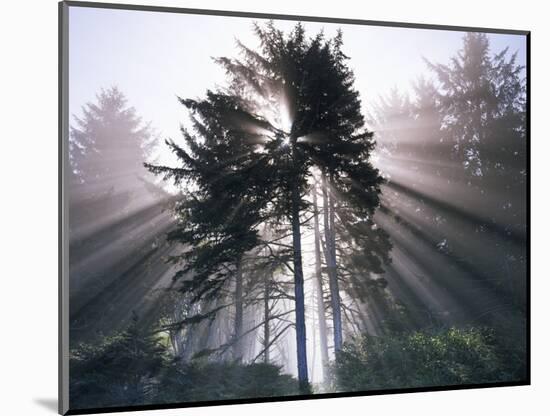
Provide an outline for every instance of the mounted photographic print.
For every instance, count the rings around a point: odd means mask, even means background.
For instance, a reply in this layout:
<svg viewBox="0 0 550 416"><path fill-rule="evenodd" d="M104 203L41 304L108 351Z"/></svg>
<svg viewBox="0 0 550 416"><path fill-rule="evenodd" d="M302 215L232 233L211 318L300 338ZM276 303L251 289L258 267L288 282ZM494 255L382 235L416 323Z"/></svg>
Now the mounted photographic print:
<svg viewBox="0 0 550 416"><path fill-rule="evenodd" d="M247 13L76 2L60 2L60 414L73 414L501 386L529 384L529 32Z"/></svg>

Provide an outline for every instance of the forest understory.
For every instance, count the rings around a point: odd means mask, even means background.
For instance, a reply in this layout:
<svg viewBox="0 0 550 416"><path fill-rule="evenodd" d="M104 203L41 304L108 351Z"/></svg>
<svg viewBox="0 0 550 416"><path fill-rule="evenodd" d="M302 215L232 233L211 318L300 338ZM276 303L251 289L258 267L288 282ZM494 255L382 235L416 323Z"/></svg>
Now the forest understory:
<svg viewBox="0 0 550 416"><path fill-rule="evenodd" d="M104 89L75 116L71 126L68 157L71 168L66 181L69 204L70 252L70 408L84 409L321 394L521 382L527 379L527 266L527 138L525 69L509 49L495 52L486 33L464 32L461 48L444 64L425 60L426 70L405 92L394 89L375 102L361 102L352 64L375 57L347 56L343 30L332 37L308 33L301 23L285 33L272 22L253 26L257 47L236 43L236 56L213 59L224 70L227 84L207 90L202 98L177 98L189 120L181 121L181 137L161 140L151 124L144 123L118 87Z"/></svg>

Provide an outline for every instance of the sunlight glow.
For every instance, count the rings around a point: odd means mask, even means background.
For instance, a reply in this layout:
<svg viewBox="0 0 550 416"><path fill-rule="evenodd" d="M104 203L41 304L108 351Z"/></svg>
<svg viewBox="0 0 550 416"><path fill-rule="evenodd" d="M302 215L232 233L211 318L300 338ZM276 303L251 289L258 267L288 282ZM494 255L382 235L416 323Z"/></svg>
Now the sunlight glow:
<svg viewBox="0 0 550 416"><path fill-rule="evenodd" d="M281 146L284 147L288 147L290 144L290 139L289 137L285 137L282 139Z"/></svg>
<svg viewBox="0 0 550 416"><path fill-rule="evenodd" d="M287 106L283 105L281 106L280 115L280 128L286 133L290 133L292 126L293 123L290 116Z"/></svg>
<svg viewBox="0 0 550 416"><path fill-rule="evenodd" d="M292 295L297 275L289 263L301 261L305 334L306 364L313 387L324 392L323 361L335 361L335 311L342 312L344 342L361 333L383 336L387 324L404 332L453 325L496 323L501 327L522 327L525 315L521 293L528 258L525 200L527 167L520 164L522 148L505 156L499 129L488 135L494 141L482 143L478 135L470 139L478 151L454 148L445 128L454 123L461 129L463 120L438 117L447 108L437 106L437 118L418 103L409 113L376 107L375 96L393 83L414 95L414 88L404 86L412 75L430 74L417 50L424 52L431 62L446 62L458 47L462 34L399 28L365 28L347 25L343 52L350 55L353 84L363 103L359 111L370 122L376 147L363 155L352 154L352 139L333 146L335 121L317 122L323 114L343 108L342 127L355 126L345 108L322 91L311 96L321 101L301 101L306 92L298 76L288 75L288 81L262 67L256 72L236 59L235 66L249 82L238 95L246 112L229 101L200 127L200 115L183 118L181 104L174 96L175 91L183 97L200 97L210 87L223 93L227 72L212 65L209 56L229 56L235 49L232 33L253 51L261 46L240 18L221 24L217 17L195 17L202 24L184 25L176 14L163 14L151 27L162 36L147 38L142 31L145 17L122 17L122 12L99 12L90 18L76 8L71 11L71 48L70 112L79 115L79 107L94 90L112 79L119 82L132 104L159 128L157 142L145 156L99 138L89 142L106 143L94 160L83 146L81 163L74 163L78 181L67 183L69 199L70 343L100 339L99 334L117 334L138 314L144 329L161 325L177 359L190 360L196 352L221 350L207 360L232 360L241 355L243 365L260 360L265 346L265 362L278 366L285 375L297 376L295 311L298 299ZM188 243L201 249L210 244L221 256L194 263L217 266L204 273L206 283L223 282L217 298L190 302L192 294L178 290L200 274L187 267L193 253L186 248ZM160 139L166 136L208 169L189 162ZM123 38L111 43L101 27L124 27ZM188 324L191 317L206 313L218 305L223 308L209 320ZM210 122L213 126L213 151L200 149ZM386 181L377 189L373 186L376 175L361 168L371 164ZM180 182L165 174L164 165L184 173ZM132 77L127 77L127 61L143 64ZM149 77L154 88L143 88L151 73L159 71L157 62L163 62L162 76ZM190 136L196 137L197 150L178 129L178 120ZM87 68L96 61L105 67L91 78ZM308 34L322 28L336 26L307 22ZM376 66L364 61L366 44L370 55L379 57ZM493 176L476 175L481 159ZM495 35L490 40L520 45L524 43ZM245 252L240 236L259 244ZM163 326L165 321L186 323L173 331ZM234 297L242 299L239 327ZM194 62L185 75L181 75L182 62ZM368 186L374 190L366 196L356 191ZM236 355L234 349L243 337L243 349ZM158 169L147 170L142 161L148 161ZM100 53L86 46L102 44ZM432 103L431 95L422 90L426 102ZM237 275L243 287L236 295ZM460 146L470 140L461 133ZM194 37L204 42L197 49ZM295 24L280 22L282 29Z"/></svg>

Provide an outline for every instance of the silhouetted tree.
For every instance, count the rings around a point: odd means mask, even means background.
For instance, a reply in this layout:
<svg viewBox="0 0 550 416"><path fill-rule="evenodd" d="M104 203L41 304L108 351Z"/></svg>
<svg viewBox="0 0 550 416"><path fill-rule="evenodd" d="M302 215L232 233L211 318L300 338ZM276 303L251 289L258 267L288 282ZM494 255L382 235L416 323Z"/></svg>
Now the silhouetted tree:
<svg viewBox="0 0 550 416"><path fill-rule="evenodd" d="M525 247L526 150L525 135L525 84L522 67L516 64L516 56L505 50L494 55L490 53L488 36L477 33L469 33L464 36L463 45L448 65L427 63L434 76L434 81L421 78L413 85L412 99L394 89L372 110L369 122L376 132L379 143L380 166L386 166L388 182L384 190L382 212L394 220L394 234L404 231L432 250L434 258L441 258L448 266L445 284L452 293L468 304L462 308L466 313L491 319L499 313L510 309L510 301L518 306L524 303ZM490 291L498 300L499 307L490 308L482 303L483 296ZM475 281L479 291L479 299L466 293L468 281ZM432 262L417 260L425 269L437 273ZM414 250L412 243L404 249Z"/></svg>
<svg viewBox="0 0 550 416"><path fill-rule="evenodd" d="M464 181L468 187L469 200L476 201L475 207L478 214L474 231L492 239L486 258L489 262L482 266L497 275L507 276L512 285L505 291L514 296L525 291L516 275L525 275L525 261L527 174L525 168L527 160L526 131L526 97L524 68L516 63L516 54L510 54L507 48L494 55L490 53L489 39L485 33L468 33L464 36L462 48L448 65L438 64L429 64L431 70L436 74L440 93L438 97L441 104L440 112L444 117L442 127L442 139L453 144L453 156L463 167L468 176ZM495 269L494 259L501 259ZM524 299L516 299L517 304L523 303Z"/></svg>
<svg viewBox="0 0 550 416"><path fill-rule="evenodd" d="M326 371L329 362L327 328L325 307L324 286L322 271L321 238L320 227L320 209L319 211L317 184L314 182L312 189L313 218L314 220L314 239L315 261L315 285L317 305L317 314L319 326L319 333L322 368L322 377L324 381Z"/></svg>
<svg viewBox="0 0 550 416"><path fill-rule="evenodd" d="M134 181L137 177L146 173L143 167L143 162L149 155L155 140L150 125L146 124L137 116L134 108L127 105L127 100L117 86L102 91L97 95L95 104L91 102L82 107L82 117L74 116L74 125L70 127L69 156L73 184L87 184L87 192L102 193L114 188L132 188L128 185Z"/></svg>
<svg viewBox="0 0 550 416"><path fill-rule="evenodd" d="M205 211L211 215L213 206L221 201L232 201L223 212L240 216L230 224L240 230L225 239L217 238L215 254L227 253L217 245L226 243L233 262L243 252L257 244L257 225L267 218L286 218L290 221L292 233L294 288L298 367L298 377L303 390L308 389L301 235L301 216L309 205L305 195L308 189L308 179L315 168L323 172L331 187L331 202L338 196L342 208L359 217L371 216L378 203L379 186L383 180L367 160L375 142L365 129L358 94L353 88L353 75L345 63L346 57L341 50L342 35L326 42L321 34L308 40L300 23L287 36L270 22L263 28L254 26L261 45L259 53L239 44L243 60L223 58L217 60L227 71L230 81L228 89L216 93L208 92L206 100L181 100L187 107L200 114L201 122L194 122L200 141L186 133L186 143L193 155L173 143L169 143L183 163L184 168L150 167L152 171L180 181L187 177L195 182L202 199L211 201ZM223 263L210 254L197 261L187 254L185 272L192 270L209 282L201 291L201 295L219 287L225 273L207 268L204 264L218 266ZM335 344L338 349L342 338L336 273L332 272L335 326ZM180 241L198 240L204 237L195 229L191 232L172 234ZM331 258L335 258L334 239L332 233L328 245ZM209 231L211 225L219 223L215 216L203 222ZM200 251L207 251L212 248L207 244L200 244ZM335 209L333 205L331 219L334 223ZM238 207L236 214L230 207Z"/></svg>
<svg viewBox="0 0 550 416"><path fill-rule="evenodd" d="M155 143L155 137L150 125L146 124L138 117L134 108L127 105L127 101L122 92L116 87L102 90L96 97L96 102L91 102L82 107L82 117L74 116L74 122L70 129L69 152L70 171L69 190L70 204L76 208L70 218L72 232L78 227L110 217L123 214L136 195L138 189L144 187L140 178L146 175L147 171L143 168L143 163L149 155Z"/></svg>
<svg viewBox="0 0 550 416"><path fill-rule="evenodd" d="M142 122L133 107L129 106L123 93L116 87L99 91L95 100L83 106L80 115L75 117L70 129L69 150L70 169L67 190L70 211L69 220L71 296L71 325L73 338L88 340L100 331L107 333L126 324L133 307L127 296L136 296L155 276L151 273L146 273L146 268L156 261L161 270L167 267L160 259L164 253L164 247L159 250L172 220L170 215L162 210L170 201L170 195L153 181L153 177L143 166L143 162L152 156L153 148L156 144L156 136L150 125ZM107 319L101 308L117 303L116 313L119 319ZM132 281L133 290L117 289ZM134 283L140 277L140 284Z"/></svg>

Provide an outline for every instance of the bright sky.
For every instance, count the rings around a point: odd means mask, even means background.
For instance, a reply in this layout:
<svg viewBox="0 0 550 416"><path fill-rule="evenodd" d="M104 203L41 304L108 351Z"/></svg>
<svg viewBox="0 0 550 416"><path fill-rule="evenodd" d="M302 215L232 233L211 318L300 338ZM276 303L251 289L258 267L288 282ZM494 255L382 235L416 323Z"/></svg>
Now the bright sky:
<svg viewBox="0 0 550 416"><path fill-rule="evenodd" d="M69 105L71 114L79 114L82 104L94 100L99 89L117 85L144 120L151 121L163 138L180 139L179 125L187 119L183 106L177 102L176 96L191 98L202 96L206 90L224 82L224 73L210 57L236 56L235 39L254 47L257 43L252 31L252 23L263 19L192 15L156 12L99 9L71 6L69 18ZM344 31L344 52L351 58L349 62L355 73L356 86L365 105L395 86L402 90L409 88L410 82L426 71L423 56L431 61L445 63L460 47L463 33L451 31L382 27L307 22L305 26L308 34L313 35L322 29L327 36L333 36L339 27ZM489 38L494 52L509 46L511 51L518 51L518 62L524 65L526 57L526 38L520 35L493 35ZM288 31L296 22L276 20L277 27Z"/></svg>

